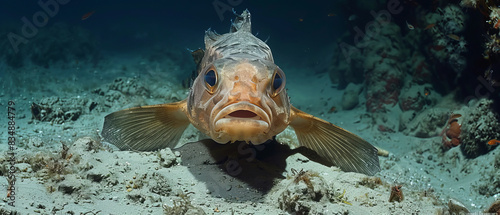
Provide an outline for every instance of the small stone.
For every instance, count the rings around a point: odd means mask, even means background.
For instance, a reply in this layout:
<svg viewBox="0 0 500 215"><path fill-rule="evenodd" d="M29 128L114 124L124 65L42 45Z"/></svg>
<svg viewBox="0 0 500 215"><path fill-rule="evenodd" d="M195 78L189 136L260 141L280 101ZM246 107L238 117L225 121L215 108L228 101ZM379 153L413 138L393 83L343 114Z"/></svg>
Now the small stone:
<svg viewBox="0 0 500 215"><path fill-rule="evenodd" d="M35 147L39 148L40 147L44 145L43 140L42 142L41 138L37 137L33 137L29 139L29 144L34 146Z"/></svg>
<svg viewBox="0 0 500 215"><path fill-rule="evenodd" d="M448 203L448 206L450 214L466 214L470 213L468 209L466 208L464 204L455 199L450 199Z"/></svg>
<svg viewBox="0 0 500 215"><path fill-rule="evenodd" d="M95 150L95 141L90 137L82 137L75 141L70 148L70 153L77 154L82 152L87 151Z"/></svg>
<svg viewBox="0 0 500 215"><path fill-rule="evenodd" d="M207 214L200 208L196 207L192 208L189 208L185 213L185 215L203 215Z"/></svg>
<svg viewBox="0 0 500 215"><path fill-rule="evenodd" d="M159 151L158 152L158 156L160 160L160 165L167 168L177 163L176 161L176 157L175 155L170 148L166 148Z"/></svg>
<svg viewBox="0 0 500 215"><path fill-rule="evenodd" d="M89 172L86 177L87 179L92 181L94 182L98 182L103 181L101 180L105 177L104 176L103 174L92 171L89 171Z"/></svg>
<svg viewBox="0 0 500 215"><path fill-rule="evenodd" d="M61 183L58 188L58 192L59 191L65 194L71 194L76 190L78 189L74 186L70 184Z"/></svg>

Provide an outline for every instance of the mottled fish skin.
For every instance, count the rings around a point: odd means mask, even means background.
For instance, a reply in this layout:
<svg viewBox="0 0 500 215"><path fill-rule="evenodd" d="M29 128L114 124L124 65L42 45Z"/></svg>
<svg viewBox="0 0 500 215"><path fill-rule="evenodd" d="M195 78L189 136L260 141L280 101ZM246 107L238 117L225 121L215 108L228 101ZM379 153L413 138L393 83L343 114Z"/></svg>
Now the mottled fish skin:
<svg viewBox="0 0 500 215"><path fill-rule="evenodd" d="M319 156L340 167L343 171L356 172L372 175L380 171L377 149L362 138L326 121L301 111L291 105L285 88L286 82L285 74L274 62L270 48L266 44L251 33L250 13L246 10L233 22L229 33L219 35L210 30L205 33L205 49L194 52L198 70L198 74L192 85L188 98L182 101L168 104L153 105L126 109L109 114L105 119L102 134L105 140L124 150L133 150L146 151L175 146L186 128L190 123L217 142L223 144L238 141L244 141L251 144L262 144L281 132L289 125L294 129L300 145L316 151Z"/></svg>

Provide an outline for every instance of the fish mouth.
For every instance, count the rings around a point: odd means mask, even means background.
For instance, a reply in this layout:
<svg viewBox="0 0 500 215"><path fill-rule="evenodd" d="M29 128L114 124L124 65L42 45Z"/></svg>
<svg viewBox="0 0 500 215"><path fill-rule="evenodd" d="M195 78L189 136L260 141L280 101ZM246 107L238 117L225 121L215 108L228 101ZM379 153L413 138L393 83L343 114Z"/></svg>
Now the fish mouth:
<svg viewBox="0 0 500 215"><path fill-rule="evenodd" d="M230 135L234 141L238 140L245 141L251 139L253 136L265 133L269 130L270 126L270 117L263 109L256 105L245 101L232 104L225 107L215 116L214 121L214 130L217 132L224 132Z"/></svg>

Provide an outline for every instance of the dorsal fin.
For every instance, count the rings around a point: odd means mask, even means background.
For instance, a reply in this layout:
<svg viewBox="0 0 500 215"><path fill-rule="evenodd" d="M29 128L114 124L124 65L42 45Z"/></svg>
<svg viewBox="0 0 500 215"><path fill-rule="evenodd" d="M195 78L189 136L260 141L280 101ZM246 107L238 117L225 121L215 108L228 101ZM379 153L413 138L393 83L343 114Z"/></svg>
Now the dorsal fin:
<svg viewBox="0 0 500 215"><path fill-rule="evenodd" d="M247 9L242 12L241 15L238 15L233 8L233 13L234 13L236 17L234 21L233 20L231 26L230 31L231 33L239 31L243 31L251 33L251 16L249 10Z"/></svg>
<svg viewBox="0 0 500 215"><path fill-rule="evenodd" d="M207 49L212 46L213 43L218 40L218 39L221 35L218 34L214 31L210 29L208 29L205 33L204 41L205 43L205 49Z"/></svg>

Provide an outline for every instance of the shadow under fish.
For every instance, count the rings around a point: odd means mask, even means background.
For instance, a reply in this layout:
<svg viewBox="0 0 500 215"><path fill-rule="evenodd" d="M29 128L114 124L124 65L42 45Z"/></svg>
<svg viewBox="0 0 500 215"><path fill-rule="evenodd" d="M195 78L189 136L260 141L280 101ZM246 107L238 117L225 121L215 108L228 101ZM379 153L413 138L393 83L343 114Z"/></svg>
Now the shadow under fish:
<svg viewBox="0 0 500 215"><path fill-rule="evenodd" d="M275 141L269 141L263 144L257 145L251 145L244 142L236 142L232 144L220 144L210 139L206 139L195 142L188 143L174 150L180 152L182 156L182 165L187 167L196 179L206 184L207 188L212 196L221 197L231 201L236 199L239 201L249 201L262 199L262 196L268 193L274 185L276 179L284 179L286 175L286 159L290 156L297 153L303 154L311 160L327 165L331 165L331 163L322 159L313 151L303 147L291 150L289 146L281 144Z"/></svg>

